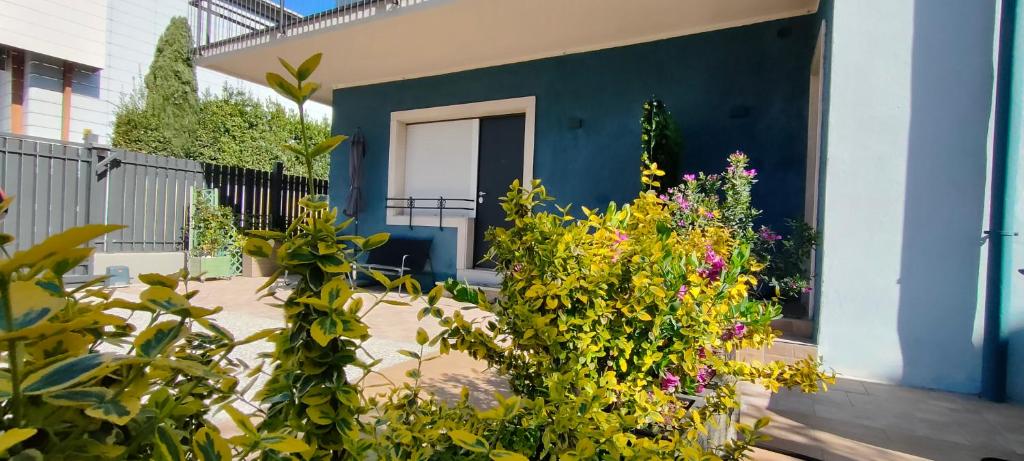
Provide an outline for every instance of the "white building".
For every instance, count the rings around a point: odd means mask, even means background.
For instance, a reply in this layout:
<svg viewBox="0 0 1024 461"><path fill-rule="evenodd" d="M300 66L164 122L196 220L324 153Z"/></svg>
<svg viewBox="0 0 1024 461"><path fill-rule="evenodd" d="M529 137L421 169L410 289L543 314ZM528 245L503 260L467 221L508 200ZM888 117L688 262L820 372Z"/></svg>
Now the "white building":
<svg viewBox="0 0 1024 461"><path fill-rule="evenodd" d="M0 131L68 141L80 141L86 128L99 135L101 142L109 142L116 109L119 103L141 84L153 57L157 41L172 18L176 16L187 16L191 7L186 0L0 0ZM279 98L271 89L204 68L196 68L200 94L207 90L219 93L224 84L242 88L259 98ZM331 108L325 104L311 103L306 107L314 117L330 117ZM277 62L269 61L267 68L276 68Z"/></svg>

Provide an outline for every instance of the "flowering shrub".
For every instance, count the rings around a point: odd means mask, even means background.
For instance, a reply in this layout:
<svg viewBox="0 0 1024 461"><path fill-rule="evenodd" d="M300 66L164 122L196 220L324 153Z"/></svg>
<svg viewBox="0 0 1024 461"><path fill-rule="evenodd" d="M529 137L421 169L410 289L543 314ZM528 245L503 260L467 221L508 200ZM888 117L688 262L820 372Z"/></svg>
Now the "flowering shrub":
<svg viewBox="0 0 1024 461"><path fill-rule="evenodd" d="M811 283L807 264L818 237L813 228L801 221L789 220L790 235L787 239L766 226L760 226L755 232L754 222L761 212L751 205L751 190L757 182L757 170L749 167L749 158L741 152L735 152L728 157L728 168L721 174L684 174L681 184L668 190L661 198L677 205L674 212L675 225L685 231L716 225L723 225L730 229L734 238L748 246L755 262L750 265L758 279L758 288L753 294L760 298L785 300L794 299L810 289Z"/></svg>
<svg viewBox="0 0 1024 461"><path fill-rule="evenodd" d="M502 204L512 227L492 229L487 234L493 245L489 254L502 277L501 298L491 305L481 296L477 307L495 315L487 324L467 322L459 313L442 319L442 352L450 348L465 351L487 362L509 378L513 391L524 399L543 403L550 416L534 423L536 450L521 446L517 451L556 458L576 452L583 443L597 456L642 452L668 458L686 458L705 450L729 460L744 455L745 444L732 441L719 446L700 445L711 424L720 424L738 407L735 380L758 382L771 390L795 386L812 393L826 378L813 357L790 366L781 363L749 364L732 360L734 350L744 347L763 347L775 338L769 322L780 314L777 306L747 299L757 279L751 274L757 270L744 239L734 237L728 224L751 218L737 209L705 207L697 193L687 195L695 201L687 203L647 191L622 208L612 205L603 213L583 208L583 219L560 207L555 213L536 210L551 199L537 180L528 191L514 184ZM706 405L687 409L685 396L698 394L706 400ZM679 220L691 217L697 219L692 226L678 227ZM658 168L651 164L645 174L655 176ZM742 428L748 440L754 437L752 428ZM733 175L751 178L755 175L736 171ZM731 223L717 213L731 213Z"/></svg>

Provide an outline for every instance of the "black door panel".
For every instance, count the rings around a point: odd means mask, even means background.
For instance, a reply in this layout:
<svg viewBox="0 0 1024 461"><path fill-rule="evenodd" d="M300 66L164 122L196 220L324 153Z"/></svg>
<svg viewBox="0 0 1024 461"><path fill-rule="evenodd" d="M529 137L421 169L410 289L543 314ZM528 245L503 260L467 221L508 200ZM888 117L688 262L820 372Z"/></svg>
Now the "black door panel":
<svg viewBox="0 0 1024 461"><path fill-rule="evenodd" d="M490 246L484 239L484 233L490 227L505 226L504 213L500 206L499 198L506 194L509 186L514 180L522 178L525 125L525 114L484 118L480 120L478 171L478 187L477 207L474 234L474 246L473 257L477 268L493 268L494 264L490 261L480 262Z"/></svg>

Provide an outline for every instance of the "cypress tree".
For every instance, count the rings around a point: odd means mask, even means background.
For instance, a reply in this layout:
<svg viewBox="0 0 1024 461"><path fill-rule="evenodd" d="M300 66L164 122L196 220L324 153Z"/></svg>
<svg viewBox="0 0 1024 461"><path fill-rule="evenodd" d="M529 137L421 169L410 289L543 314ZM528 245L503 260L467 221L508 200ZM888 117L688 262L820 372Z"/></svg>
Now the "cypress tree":
<svg viewBox="0 0 1024 461"><path fill-rule="evenodd" d="M145 78L145 101L144 110L150 119L158 123L157 131L161 134L160 140L167 145L157 153L187 158L191 157L191 140L198 118L199 104L194 62L191 55L192 39L187 20L183 17L176 17L171 19L170 23L158 41L153 61Z"/></svg>

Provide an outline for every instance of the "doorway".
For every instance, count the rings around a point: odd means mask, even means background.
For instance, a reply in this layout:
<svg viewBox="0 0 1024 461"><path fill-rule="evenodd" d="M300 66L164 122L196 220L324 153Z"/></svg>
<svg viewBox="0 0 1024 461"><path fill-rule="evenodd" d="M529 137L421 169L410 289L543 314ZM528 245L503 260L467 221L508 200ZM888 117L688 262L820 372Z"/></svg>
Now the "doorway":
<svg viewBox="0 0 1024 461"><path fill-rule="evenodd" d="M515 180L522 180L526 119L525 113L510 115L480 118L479 137L476 216L474 225L473 254L474 267L484 269L494 269L495 263L482 260L491 246L484 238L486 230L491 227L508 227L499 199L507 193L510 184Z"/></svg>

